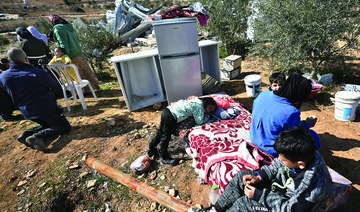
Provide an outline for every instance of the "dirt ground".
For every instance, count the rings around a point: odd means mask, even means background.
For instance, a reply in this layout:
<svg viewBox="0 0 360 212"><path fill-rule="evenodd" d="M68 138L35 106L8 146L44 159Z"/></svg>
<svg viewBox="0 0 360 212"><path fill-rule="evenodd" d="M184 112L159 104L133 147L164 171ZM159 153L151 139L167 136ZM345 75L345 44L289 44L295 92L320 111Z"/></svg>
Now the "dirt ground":
<svg viewBox="0 0 360 212"><path fill-rule="evenodd" d="M89 96L85 99L89 108L84 112L80 105L74 103L70 100L72 111L67 113L64 100L60 98L59 103L64 107L65 113L73 128L72 132L68 135L60 138L51 145L51 152L45 153L28 148L15 140L23 130L36 125L30 121L0 122L0 205L1 211L37 211L35 203L30 204L24 200L42 193L40 184L45 181L49 182L55 178L61 178L62 171L57 166L73 162L84 155L94 157L127 173L131 173L128 165L132 160L146 151L148 141L153 131L147 130L149 126L157 125L160 120L161 111L167 106L165 102L158 111L150 107L131 112L128 111L118 83L115 79L109 82L101 82L102 89L97 92L99 100L95 100ZM327 92L321 92L312 100L305 102L301 109L303 119L312 114L318 117L318 121L314 129L320 136L322 144L320 151L328 165L353 183L353 187L347 202L335 211L357 211L360 206L360 115L358 114L355 121L351 122L338 121L334 117L335 106L331 103L330 98L341 88L337 87ZM103 194L100 189L104 182L100 183L97 189L89 189L92 193L81 193L79 188L82 181L77 179L81 173L90 172L84 161L79 159L77 161L80 167L77 171L72 172L64 171L68 180L64 180L65 184L70 185L76 184L67 193L67 198L72 200L72 207L68 209L65 205L68 201L63 200L56 202L64 205L45 209L48 211L102 211L97 208L84 206L93 200L103 205L103 212L107 203L113 211L152 211L152 201L140 196L127 200L117 197L107 197L102 200ZM158 175L157 180L163 175L167 178L159 181L150 180L150 173L139 179L164 191L164 186L175 188L179 198L193 205L198 204L208 207L208 198L209 186L198 184L196 175L191 167L191 160L185 160L183 164L173 167L164 166L154 163L152 170L157 170ZM236 100L244 104L251 109L254 98L247 97L243 78L248 74L255 73L262 75L262 90L268 89L268 72L267 67L255 58L248 58L243 61L240 77L233 80L224 80L219 91L224 91ZM360 53L353 62L355 67L360 71ZM118 189L127 193L132 193L126 188L118 186ZM139 137L134 136L134 132L141 132ZM32 176L25 176L35 170ZM72 183L72 176L76 177ZM110 71L114 74L112 66Z"/></svg>
<svg viewBox="0 0 360 212"><path fill-rule="evenodd" d="M160 119L161 110L165 108L165 102L160 110L155 110L150 107L131 112L127 109L118 84L115 80L104 85L112 84L114 87L108 90L104 89L97 92L99 102L89 97L87 99L88 109L84 112L78 104L72 103L72 111L65 114L73 126L72 132L64 139L59 139L53 144L51 153L45 153L28 148L16 141L16 137L25 129L35 125L29 121L11 122L0 122L1 135L0 150L0 207L6 211L13 211L19 209L23 194L19 195L20 189L18 184L30 170L36 170L36 174L27 183L36 182L45 174L51 164L61 158L82 154L94 157L106 163L111 163L115 161L119 164L125 163L134 158L133 155L142 155L146 150L149 136L141 136L141 138L129 140L129 136L136 130L144 129L150 124L156 125ZM334 91L320 93L315 99L304 103L301 109L303 118L312 115L318 116L318 122L314 129L320 136L322 143L320 150L328 165L342 175L353 182L353 187L348 202L337 211L355 211L359 207L360 191L360 165L359 161L360 155L360 118L359 114L354 122L342 122L334 119L334 105L329 104L329 97L334 95ZM208 205L208 199L209 185L199 185L195 175L191 169L191 160L183 162L186 166L165 167L159 166L167 176L171 176L171 184L177 191L181 199L192 204ZM263 65L256 60L251 58L243 61L241 73L238 79L230 80L224 80L220 90L225 92L251 109L254 98L247 98L244 83L244 76L254 72L262 75L262 90L267 89L268 85L267 72ZM113 210L122 211L127 211L127 206L117 205ZM142 209L149 210L151 202L145 201ZM64 101L60 100L61 105L65 107ZM29 186L24 192L30 192ZM81 166L86 167L84 161Z"/></svg>

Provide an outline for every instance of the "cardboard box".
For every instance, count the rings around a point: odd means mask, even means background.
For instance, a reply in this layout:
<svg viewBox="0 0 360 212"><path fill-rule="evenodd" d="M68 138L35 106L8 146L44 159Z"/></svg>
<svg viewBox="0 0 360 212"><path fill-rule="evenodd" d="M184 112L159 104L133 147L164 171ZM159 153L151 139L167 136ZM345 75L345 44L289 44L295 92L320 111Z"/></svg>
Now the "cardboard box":
<svg viewBox="0 0 360 212"><path fill-rule="evenodd" d="M236 69L241 66L241 56L237 55L231 55L223 59L223 69L228 70L226 71L231 71Z"/></svg>
<svg viewBox="0 0 360 212"><path fill-rule="evenodd" d="M332 191L326 206L326 210L324 211L330 211L337 207L338 207L344 204L347 200L349 196L349 194L352 189L352 182L341 175L332 169L328 167L330 174L332 178Z"/></svg>
<svg viewBox="0 0 360 212"><path fill-rule="evenodd" d="M221 78L229 80L231 80L235 78L239 77L240 72L240 68L237 68L237 69L229 71L224 69L221 70Z"/></svg>

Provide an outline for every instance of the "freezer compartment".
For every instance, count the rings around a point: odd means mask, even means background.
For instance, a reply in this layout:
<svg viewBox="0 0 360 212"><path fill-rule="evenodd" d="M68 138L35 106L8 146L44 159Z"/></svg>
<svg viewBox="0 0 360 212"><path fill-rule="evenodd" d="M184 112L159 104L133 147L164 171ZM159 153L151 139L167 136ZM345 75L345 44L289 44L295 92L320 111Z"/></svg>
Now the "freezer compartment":
<svg viewBox="0 0 360 212"><path fill-rule="evenodd" d="M121 88L127 107L131 111L152 105L158 102L162 102L166 100L161 79L158 73L159 60L157 56L142 58L136 60L124 61L118 63L114 63L117 73Z"/></svg>
<svg viewBox="0 0 360 212"><path fill-rule="evenodd" d="M199 53L199 48L197 32L197 22L196 18L178 18L176 19L172 19L164 20L153 22L156 40L160 57L166 56L170 56L185 55L191 53Z"/></svg>
<svg viewBox="0 0 360 212"><path fill-rule="evenodd" d="M164 59L165 58L160 59L160 64L166 92L166 96L169 104L178 100L187 98L189 96L201 96L202 94L201 74L200 67L200 61L199 56L200 55L196 54L191 56L175 57Z"/></svg>

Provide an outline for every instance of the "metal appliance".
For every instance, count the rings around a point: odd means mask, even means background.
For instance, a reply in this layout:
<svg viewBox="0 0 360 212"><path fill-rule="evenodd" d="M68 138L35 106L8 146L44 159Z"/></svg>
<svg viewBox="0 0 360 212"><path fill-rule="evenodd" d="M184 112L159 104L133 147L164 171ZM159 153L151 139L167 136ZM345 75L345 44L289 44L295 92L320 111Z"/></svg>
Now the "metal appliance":
<svg viewBox="0 0 360 212"><path fill-rule="evenodd" d="M178 100L186 98L193 95L198 96L202 96L201 70L200 65L199 48L197 32L197 18L177 18L175 19L171 19L155 21L153 23L158 50L162 75L163 77L166 95L169 104Z"/></svg>

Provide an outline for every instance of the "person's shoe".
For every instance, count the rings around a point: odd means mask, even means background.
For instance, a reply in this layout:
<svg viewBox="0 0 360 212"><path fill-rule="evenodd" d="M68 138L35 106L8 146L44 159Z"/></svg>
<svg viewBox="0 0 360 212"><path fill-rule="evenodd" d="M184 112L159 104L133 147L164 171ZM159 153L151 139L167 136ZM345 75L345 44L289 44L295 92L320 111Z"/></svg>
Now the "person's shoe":
<svg viewBox="0 0 360 212"><path fill-rule="evenodd" d="M161 163L166 164L164 165L169 165L174 166L178 164L178 163L177 159L175 159L168 157L170 158L162 158L160 159Z"/></svg>
<svg viewBox="0 0 360 212"><path fill-rule="evenodd" d="M32 143L27 142L26 139L27 138L30 136L27 132L23 132L20 136L17 137L17 140L21 143L22 143L28 147L34 147L30 144Z"/></svg>
<svg viewBox="0 0 360 212"><path fill-rule="evenodd" d="M26 137L26 142L30 143L34 148L34 149L45 152L49 150L46 146L44 140L44 139L36 137L32 135L27 138Z"/></svg>
<svg viewBox="0 0 360 212"><path fill-rule="evenodd" d="M149 149L147 150L147 154L149 157L153 157L155 159L159 157L159 153L158 153L157 149Z"/></svg>

